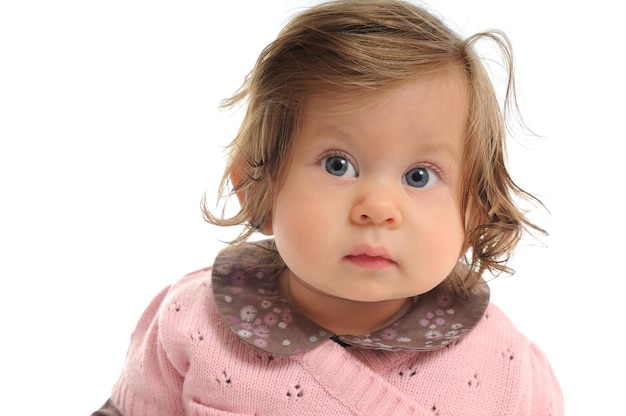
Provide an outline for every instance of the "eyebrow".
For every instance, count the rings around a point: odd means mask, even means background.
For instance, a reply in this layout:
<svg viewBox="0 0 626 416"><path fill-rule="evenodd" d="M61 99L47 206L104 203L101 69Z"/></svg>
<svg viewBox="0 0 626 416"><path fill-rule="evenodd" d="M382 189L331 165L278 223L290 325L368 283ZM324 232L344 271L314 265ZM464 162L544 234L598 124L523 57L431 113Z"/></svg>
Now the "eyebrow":
<svg viewBox="0 0 626 416"><path fill-rule="evenodd" d="M315 130L312 136L313 138L317 137L332 136L338 140L354 140L353 137L357 140L359 135L351 132L345 127L322 121L316 124ZM438 138L433 138L428 135L422 140L416 137L414 142L421 142L418 144L424 148L419 150L428 153L435 153L444 152L452 156L456 153L456 149L454 149L453 138L443 141ZM463 138L459 148L462 152L464 149ZM445 138L450 136L442 136Z"/></svg>

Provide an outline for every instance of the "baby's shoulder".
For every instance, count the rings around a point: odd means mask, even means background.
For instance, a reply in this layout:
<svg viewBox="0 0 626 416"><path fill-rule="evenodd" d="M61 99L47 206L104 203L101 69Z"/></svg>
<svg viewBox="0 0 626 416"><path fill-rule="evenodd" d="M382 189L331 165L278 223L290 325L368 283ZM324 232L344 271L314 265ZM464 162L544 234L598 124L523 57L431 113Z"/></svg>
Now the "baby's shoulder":
<svg viewBox="0 0 626 416"><path fill-rule="evenodd" d="M484 348L485 354L482 362L494 375L498 375L502 382L516 379L518 388L517 392L522 408L527 408L528 414L539 414L551 408L552 414L563 414L563 398L559 383L554 373L548 358L543 351L535 342L520 331L506 314L494 304L490 303L481 322L476 326L474 334L470 334L467 341L474 342L479 348Z"/></svg>
<svg viewBox="0 0 626 416"><path fill-rule="evenodd" d="M520 352L524 352L530 347L531 343L527 336L520 331L506 313L493 303L490 302L482 318L473 330L464 341L471 346L477 348L487 348L491 350L515 350Z"/></svg>
<svg viewBox="0 0 626 416"><path fill-rule="evenodd" d="M171 341L189 339L191 333L197 333L204 330L209 331L217 319L213 303L211 279L212 267L207 267L185 275L169 287L159 307L159 311L155 317L157 321L164 340Z"/></svg>
<svg viewBox="0 0 626 416"><path fill-rule="evenodd" d="M487 331L497 330L500 331L504 331L504 334L515 336L524 336L519 331L513 322L502 309L492 302L490 302L485 311L483 318L477 326L477 329L481 329Z"/></svg>
<svg viewBox="0 0 626 416"><path fill-rule="evenodd" d="M519 330L512 321L502 310L490 302L482 319L472 332L462 339L458 344L459 359L464 362L472 362L482 368L506 378L515 373L518 380L529 388L543 383L558 386L547 357L536 343Z"/></svg>
<svg viewBox="0 0 626 416"><path fill-rule="evenodd" d="M212 267L207 267L192 272L185 275L169 287L166 299L170 301L174 298L187 301L194 302L205 299L207 294L211 294L211 279Z"/></svg>
<svg viewBox="0 0 626 416"><path fill-rule="evenodd" d="M166 314L170 312L181 317L191 315L198 313L203 314L210 305L212 298L212 286L211 281L212 267L207 267L192 272L185 275L170 286L164 299L161 305L161 314Z"/></svg>

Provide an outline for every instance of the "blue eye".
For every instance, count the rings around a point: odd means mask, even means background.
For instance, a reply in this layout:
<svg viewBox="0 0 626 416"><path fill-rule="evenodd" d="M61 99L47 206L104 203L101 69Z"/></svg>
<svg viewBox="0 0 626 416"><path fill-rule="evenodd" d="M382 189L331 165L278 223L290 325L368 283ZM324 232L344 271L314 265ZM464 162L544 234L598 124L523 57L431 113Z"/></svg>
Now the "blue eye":
<svg viewBox="0 0 626 416"><path fill-rule="evenodd" d="M322 159L321 163L325 170L332 175L337 176L344 177L356 177L357 175L356 171L352 163L347 160L347 158L339 155L332 155Z"/></svg>
<svg viewBox="0 0 626 416"><path fill-rule="evenodd" d="M430 187L437 183L438 179L437 175L430 169L423 167L418 167L408 171L405 175L404 182L411 187L424 188Z"/></svg>

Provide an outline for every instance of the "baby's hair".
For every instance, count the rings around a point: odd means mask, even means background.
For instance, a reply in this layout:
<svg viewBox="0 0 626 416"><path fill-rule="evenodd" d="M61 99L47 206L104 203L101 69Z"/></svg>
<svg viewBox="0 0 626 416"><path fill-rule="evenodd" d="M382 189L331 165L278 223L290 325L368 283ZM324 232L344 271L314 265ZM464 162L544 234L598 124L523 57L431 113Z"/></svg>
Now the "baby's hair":
<svg viewBox="0 0 626 416"><path fill-rule="evenodd" d="M511 46L506 36L498 31L481 32L464 39L449 28L436 16L419 6L399 0L339 0L317 5L298 14L285 26L276 39L262 51L255 66L234 96L224 102L226 108L245 102L247 107L240 129L230 146L230 156L219 189L219 198L229 197L236 193L240 199L240 210L231 217L213 215L203 199L204 219L210 223L222 226L247 225L236 241L243 241L266 225L289 164L290 152L306 99L325 92L356 101L375 96L416 78L456 68L464 72L469 89L469 121L464 146L461 186L461 212L466 224L462 261L470 267L456 268L446 280L447 289L464 297L486 270L494 274L514 272L506 265L524 230L545 233L542 229L530 221L516 204L516 199L539 201L514 183L505 167L505 141L507 133L507 118L512 114L519 115L515 94ZM501 50L508 78L501 108L487 71L474 45L483 38L494 42Z"/></svg>

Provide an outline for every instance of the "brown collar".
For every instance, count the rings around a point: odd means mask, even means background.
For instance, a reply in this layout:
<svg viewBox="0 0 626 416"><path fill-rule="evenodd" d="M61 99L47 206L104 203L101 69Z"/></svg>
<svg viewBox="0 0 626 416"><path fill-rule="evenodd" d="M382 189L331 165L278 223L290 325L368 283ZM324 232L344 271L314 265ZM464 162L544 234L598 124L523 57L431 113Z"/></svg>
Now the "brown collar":
<svg viewBox="0 0 626 416"><path fill-rule="evenodd" d="M213 296L219 312L228 327L243 341L266 352L279 355L291 355L305 352L336 335L319 326L300 313L280 294L277 276L285 266L274 247L273 240L265 240L260 242L245 243L228 247L219 253L213 266L212 277ZM409 350L426 351L438 349L469 333L481 319L489 303L489 286L482 281L471 290L468 300L457 299L448 294L439 286L420 296L413 308L389 326L366 335L358 336L336 336L341 343L362 348L386 350Z"/></svg>

